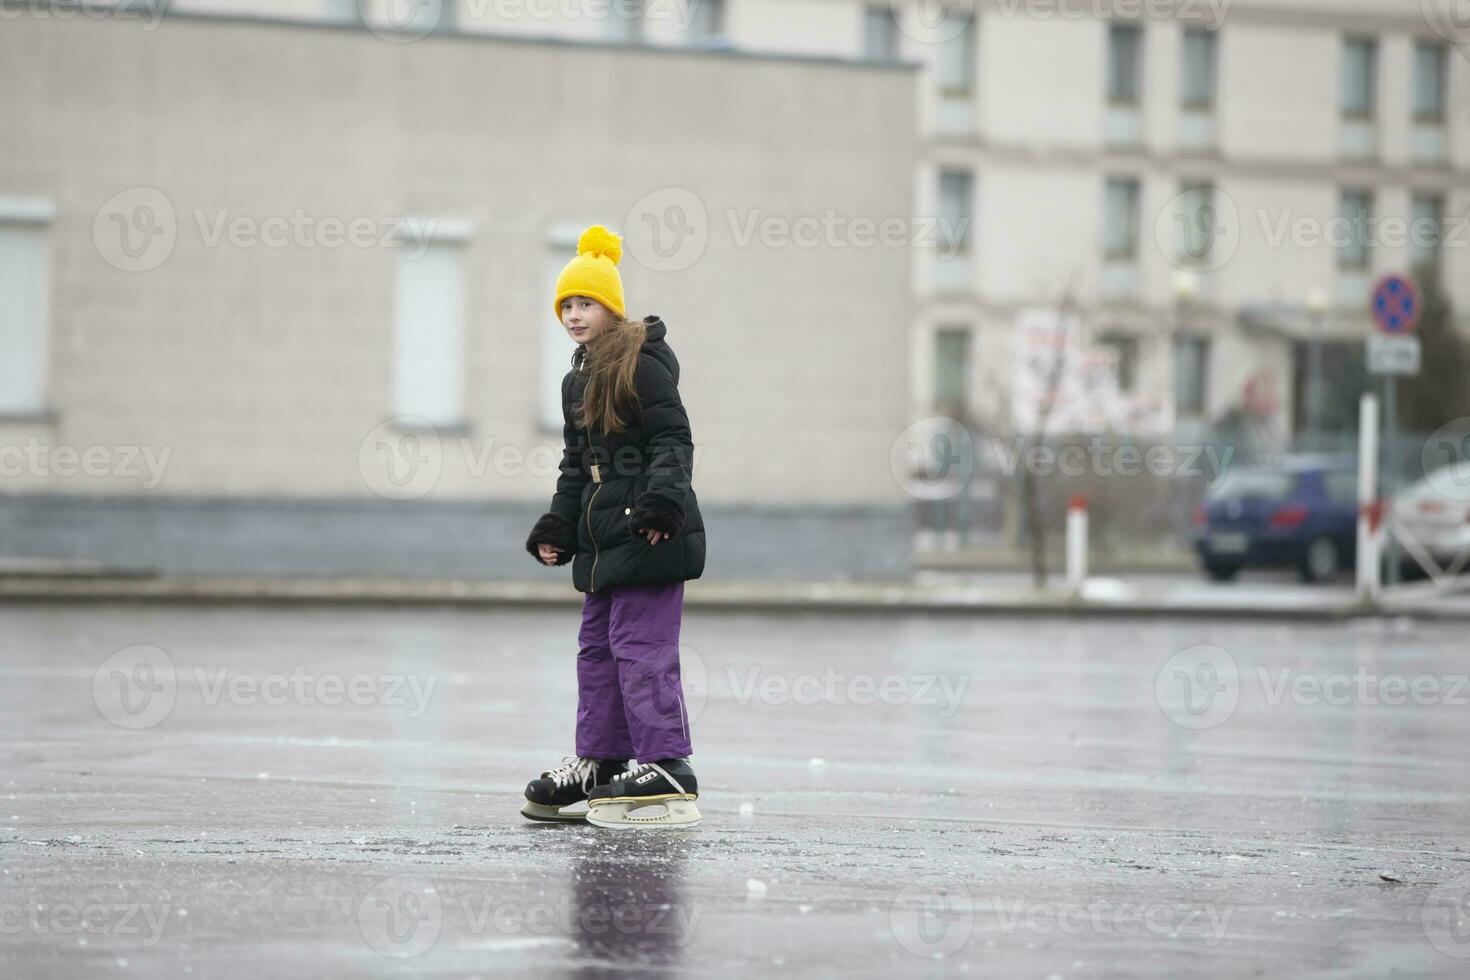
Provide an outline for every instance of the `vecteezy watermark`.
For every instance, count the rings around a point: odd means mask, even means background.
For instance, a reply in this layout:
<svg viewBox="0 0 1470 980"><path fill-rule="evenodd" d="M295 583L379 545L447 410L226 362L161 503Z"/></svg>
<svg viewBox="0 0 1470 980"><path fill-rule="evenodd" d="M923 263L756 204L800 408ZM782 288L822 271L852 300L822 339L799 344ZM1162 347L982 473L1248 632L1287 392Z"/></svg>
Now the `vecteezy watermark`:
<svg viewBox="0 0 1470 980"><path fill-rule="evenodd" d="M999 16L1007 18L1023 17L1044 21L1055 19L1096 22L1105 22L1110 19L1125 20L1181 20L1216 31L1222 26L1232 0L995 0Z"/></svg>
<svg viewBox="0 0 1470 980"><path fill-rule="evenodd" d="M129 480L140 479L143 489L154 489L161 484L173 447L133 446L89 446L49 445L34 437L29 437L24 446L0 446L0 478L17 478L26 476L40 478L58 477L69 478L80 475L99 478L109 477Z"/></svg>
<svg viewBox="0 0 1470 980"><path fill-rule="evenodd" d="M1462 0L1420 0L1422 14L1427 25L1437 34L1453 44L1460 45L1470 43L1470 6Z"/></svg>
<svg viewBox="0 0 1470 980"><path fill-rule="evenodd" d="M1155 240L1162 254L1175 266L1197 272L1209 271L1222 267L1233 257L1239 246L1242 228L1239 211L1231 196L1213 187L1197 187L1182 192L1169 200L1160 211L1155 222Z"/></svg>
<svg viewBox="0 0 1470 980"><path fill-rule="evenodd" d="M1212 445L1160 445L1143 447L1127 444L1110 444L1103 435L1092 436L1086 445L1048 446L1020 436L1006 440L993 436L978 438L962 423L949 417L937 416L919 420L901 432L889 448L890 471L899 485L914 499L937 500L950 498L964 490L976 468L977 455L982 454L992 462L995 474L1012 477L1023 471L1032 476L1100 477L1171 476L1201 477L1211 486L1226 472L1234 456L1236 447L1218 448Z"/></svg>
<svg viewBox="0 0 1470 980"><path fill-rule="evenodd" d="M709 698L709 672L704 658L695 649L678 643L648 651L640 659L619 664L620 685L623 692L624 711L640 719L647 727L679 731L687 741L689 734L689 725L703 713ZM603 651L606 657L612 657L612 650Z"/></svg>
<svg viewBox="0 0 1470 980"><path fill-rule="evenodd" d="M1240 695L1239 671L1235 659L1223 648L1212 645L1196 645L1175 653L1160 667L1155 677L1155 698L1166 717L1180 727L1196 730L1212 728L1224 722L1233 714Z"/></svg>
<svg viewBox="0 0 1470 980"><path fill-rule="evenodd" d="M893 215L848 215L829 207L818 214L774 214L758 208L725 208L722 215L731 242L737 248L841 250L880 248L933 250L947 258L963 249L970 221L968 217ZM703 255L715 229L704 201L693 191L684 187L664 187L641 197L624 217L624 251L646 269L663 272L681 271L694 265Z"/></svg>
<svg viewBox="0 0 1470 980"><path fill-rule="evenodd" d="M890 674L842 673L828 665L821 674L804 673L791 676L763 672L757 665L741 671L732 665L726 669L727 680L737 703L747 705L756 700L768 705L872 705L938 707L940 718L950 718L962 707L965 693L971 678L967 675L952 676L937 674Z"/></svg>
<svg viewBox="0 0 1470 980"><path fill-rule="evenodd" d="M1369 212L1326 215L1298 212L1290 208L1256 208L1244 215L1232 195L1217 186L1203 185L1186 189L1169 200L1158 212L1154 226L1155 240L1162 254L1179 268L1200 272L1221 268L1238 252L1245 226L1253 220L1265 247L1274 250L1290 246L1299 249L1329 248L1448 249L1470 246L1470 214L1409 217L1398 215L1375 215Z"/></svg>
<svg viewBox="0 0 1470 980"><path fill-rule="evenodd" d="M1212 484L1225 472L1234 456L1235 447L1227 446L1222 452L1214 446L1187 445L1139 447L1131 445L1108 445L1102 436L1093 436L1086 446L1074 445L1057 448L1040 445L1027 445L1027 439L1013 438L1008 445L998 438L988 437L987 443L1002 475L1012 476L1022 469L1035 477L1059 474L1065 476L1203 476ZM1199 465L1202 458L1209 464L1206 468Z"/></svg>
<svg viewBox="0 0 1470 980"><path fill-rule="evenodd" d="M1154 226L1155 240L1162 254L1178 268L1201 272L1217 269L1226 264L1239 250L1245 225L1254 220L1264 247L1274 250L1290 247L1303 250L1327 247L1341 250L1349 247L1428 250L1470 247L1470 214L1409 217L1398 215L1374 215L1368 211L1324 216L1285 208L1255 208L1244 216L1234 197L1219 187L1203 185L1184 190L1169 200L1157 214Z"/></svg>
<svg viewBox="0 0 1470 980"><path fill-rule="evenodd" d="M11 936L19 935L81 937L90 936L139 937L138 945L147 949L157 945L169 920L171 905L166 901L155 903L87 901L83 902L51 901L40 898L33 898L23 902L0 902L0 935Z"/></svg>
<svg viewBox="0 0 1470 980"><path fill-rule="evenodd" d="M68 20L78 17L124 21L141 20L145 31L152 31L161 20L169 0L4 0L0 5L0 21L16 19L26 16Z"/></svg>
<svg viewBox="0 0 1470 980"><path fill-rule="evenodd" d="M1470 958L1470 874L1462 874L1435 886L1427 895L1421 909L1421 919L1426 937L1434 948L1444 955L1459 959Z"/></svg>
<svg viewBox="0 0 1470 980"><path fill-rule="evenodd" d="M908 886L898 893L889 909L890 929L901 946L914 955L926 958L944 958L961 950L969 940L974 928L974 905L972 897L962 885L952 883L928 884L919 883Z"/></svg>
<svg viewBox="0 0 1470 980"><path fill-rule="evenodd" d="M358 0L359 18L376 36L394 43L411 43L438 31L454 28L473 28L474 24L501 31L518 23L534 25L621 21L624 26L616 33L629 38L642 32L642 25L657 22L671 26L676 31L686 31L693 20L692 10L701 0Z"/></svg>
<svg viewBox="0 0 1470 980"><path fill-rule="evenodd" d="M375 36L394 43L407 43L419 40L440 29L451 25L455 0L357 0L358 18Z"/></svg>
<svg viewBox="0 0 1470 980"><path fill-rule="evenodd" d="M177 680L172 659L161 649L148 645L135 645L116 651L105 660L94 673L92 684L94 702L105 719L120 727L134 730L150 728L162 722L172 711L177 694Z"/></svg>
<svg viewBox="0 0 1470 980"><path fill-rule="evenodd" d="M394 958L410 958L426 952L437 940L443 925L443 908L438 889L431 881L417 877L391 877L377 882L362 899L357 908L357 922L360 933L367 944L380 953Z"/></svg>
<svg viewBox="0 0 1470 980"><path fill-rule="evenodd" d="M1232 0L995 0L986 14L1008 19L1024 18L1043 22L1054 20L1105 22L1109 20L1177 20L1195 23L1212 30L1222 27ZM976 17L977 0L888 0L897 24L906 35L925 44L941 44L956 39Z"/></svg>
<svg viewBox="0 0 1470 980"><path fill-rule="evenodd" d="M1380 673L1367 670L1360 665L1351 673L1338 672L1321 674L1297 671L1287 667L1276 668L1258 667L1255 675L1268 705L1275 706L1289 699L1293 704L1305 706L1324 705L1338 706L1357 705L1368 706L1413 704L1422 706L1437 705L1470 706L1470 675L1462 674L1447 675Z"/></svg>
<svg viewBox="0 0 1470 980"><path fill-rule="evenodd" d="M579 901L571 896L555 901L527 902L474 890L445 893L435 882L419 877L393 877L378 881L357 906L357 923L362 938L376 951L395 958L411 958L429 951L447 926L468 937L585 936L654 937L663 945L684 946L692 940L703 910L699 903L643 902L632 896L625 901Z"/></svg>
<svg viewBox="0 0 1470 980"><path fill-rule="evenodd" d="M1238 706L1247 678L1263 705L1274 707L1287 703L1304 707L1439 705L1462 707L1470 705L1470 674L1411 674L1374 672L1358 664L1352 671L1315 672L1280 666L1258 665L1253 673L1242 674L1233 655L1219 646L1199 645L1171 655L1155 676L1155 698L1168 719L1181 727L1198 730L1216 727L1229 719Z"/></svg>
<svg viewBox="0 0 1470 980"><path fill-rule="evenodd" d="M145 272L159 267L170 257L177 243L178 228L175 210L171 200L160 190L150 187L134 187L119 192L103 202L94 215L92 233L94 245L104 261L118 270L126 272Z"/></svg>
<svg viewBox="0 0 1470 980"><path fill-rule="evenodd" d="M1446 216L1444 220L1427 217L1411 218L1395 215L1376 216L1364 212L1323 218L1316 215L1296 213L1288 208L1275 212L1262 209L1258 211L1263 239L1268 248L1276 249L1288 244L1303 249L1327 246L1339 249L1350 247L1401 249L1410 246L1418 249L1441 248L1463 248L1470 244L1470 215Z"/></svg>
<svg viewBox="0 0 1470 980"><path fill-rule="evenodd" d="M398 416L381 423L370 430L359 444L358 459L359 472L368 488L377 495L392 500L410 500L425 496L436 487L443 471L444 459L443 446L437 428L426 419L414 416Z"/></svg>
<svg viewBox="0 0 1470 980"><path fill-rule="evenodd" d="M960 493L968 484L974 472L975 460L974 440L968 427L954 419L940 415L919 420L902 431L890 446L889 460L890 472L909 496L922 500L937 500L948 499Z"/></svg>
<svg viewBox="0 0 1470 980"><path fill-rule="evenodd" d="M993 911L1002 931L1008 934L1025 933L1038 936L1067 935L1090 935L1128 937L1144 935L1172 939L1189 938L1200 939L1208 946L1214 946L1225 940L1229 922L1235 911L1233 906L1217 906L1212 903L1145 903L1117 902L1101 899L1085 902L1034 901L1023 897L990 896L978 902L978 908Z"/></svg>
<svg viewBox="0 0 1470 980"><path fill-rule="evenodd" d="M1421 463L1430 487L1447 501L1458 503L1470 502L1470 417L1460 417L1442 425L1427 438L1421 452Z"/></svg>
<svg viewBox="0 0 1470 980"><path fill-rule="evenodd" d="M210 669L200 666L181 676L168 653L152 645L136 645L119 650L106 659L92 675L93 700L102 716L119 727L134 730L150 728L162 723L174 709L181 683L191 683L201 702L210 708L225 703L237 706L365 706L404 707L409 718L420 718L428 708L438 682L438 675L316 673L297 664L289 673L250 674L220 666Z"/></svg>
<svg viewBox="0 0 1470 980"><path fill-rule="evenodd" d="M701 258L708 245L710 230L708 213L702 198L692 190L682 187L664 187L645 195L633 204L624 218L624 252L650 271L673 272L690 268Z"/></svg>
<svg viewBox="0 0 1470 980"><path fill-rule="evenodd" d="M263 247L276 249L290 247L301 249L378 248L407 248L410 259L420 259L432 238L438 219L409 220L401 217L313 215L297 207L288 215L257 216L235 213L228 209L197 209L193 212L200 239L211 250L224 242L237 249Z"/></svg>
<svg viewBox="0 0 1470 980"><path fill-rule="evenodd" d="M727 207L725 213L735 245L745 249L754 244L770 249L793 247L831 249L884 247L930 249L947 258L957 254L964 244L970 218L891 216L877 218L866 216L845 216L828 207L822 215L795 216L767 214L759 209L740 210Z"/></svg>
<svg viewBox="0 0 1470 980"><path fill-rule="evenodd" d="M236 249L306 249L377 248L406 249L410 258L422 257L435 233L438 219L420 219L397 216L312 214L299 207L286 214L264 215L243 214L227 209L195 208L190 212L199 243L210 250L226 246ZM175 251L181 232L189 229L189 223L181 225L173 201L158 188L137 186L118 192L98 207L93 220L93 243L100 257L111 266L125 272L147 272L162 266Z"/></svg>
<svg viewBox="0 0 1470 980"><path fill-rule="evenodd" d="M435 490L448 459L460 458L465 475L479 479L490 473L504 477L530 477L542 480L557 477L563 462L564 446L560 438L527 447L493 437L445 436L430 420L416 416L395 416L373 427L358 445L358 470L366 486L376 495L393 500L418 499ZM622 446L606 460L604 472L609 476L634 475L676 476L678 460L650 458L645 451L633 446ZM692 470L703 456L705 447L696 447L689 461Z"/></svg>

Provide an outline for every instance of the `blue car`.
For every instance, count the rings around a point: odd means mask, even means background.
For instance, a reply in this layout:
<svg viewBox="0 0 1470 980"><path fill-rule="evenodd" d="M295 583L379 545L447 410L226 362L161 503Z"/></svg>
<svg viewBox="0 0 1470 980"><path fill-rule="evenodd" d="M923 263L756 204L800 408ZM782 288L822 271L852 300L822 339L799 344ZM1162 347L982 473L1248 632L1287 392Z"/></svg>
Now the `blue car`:
<svg viewBox="0 0 1470 980"><path fill-rule="evenodd" d="M1328 581L1356 562L1357 482L1356 463L1349 457L1289 457L1276 465L1239 467L1228 471L1206 495L1206 500L1194 513L1195 546L1206 574L1215 581L1229 581L1246 567L1296 567L1303 582Z"/></svg>

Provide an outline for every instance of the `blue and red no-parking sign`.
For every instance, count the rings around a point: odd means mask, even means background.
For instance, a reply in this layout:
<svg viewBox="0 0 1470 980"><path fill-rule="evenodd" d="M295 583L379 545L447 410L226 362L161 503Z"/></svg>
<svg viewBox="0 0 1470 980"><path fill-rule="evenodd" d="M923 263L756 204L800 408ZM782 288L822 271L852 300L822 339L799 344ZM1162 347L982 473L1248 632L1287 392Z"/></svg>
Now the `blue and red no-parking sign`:
<svg viewBox="0 0 1470 980"><path fill-rule="evenodd" d="M1389 275L1380 279L1373 290L1370 306L1371 313L1380 329L1389 334L1400 334L1412 332L1419 319L1421 306L1417 289L1410 279L1397 275Z"/></svg>

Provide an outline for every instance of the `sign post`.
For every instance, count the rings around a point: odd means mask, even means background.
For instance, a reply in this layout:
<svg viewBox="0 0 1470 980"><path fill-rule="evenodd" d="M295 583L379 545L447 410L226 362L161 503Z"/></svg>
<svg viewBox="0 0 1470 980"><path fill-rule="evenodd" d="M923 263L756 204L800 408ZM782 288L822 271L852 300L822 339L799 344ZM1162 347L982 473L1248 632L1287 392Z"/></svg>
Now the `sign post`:
<svg viewBox="0 0 1470 980"><path fill-rule="evenodd" d="M1417 374L1420 368L1421 348L1419 338L1413 334L1422 310L1418 292L1412 281L1405 276L1389 275L1379 280L1372 292L1369 308L1379 332L1368 337L1368 364L1370 373L1384 375L1384 446L1388 455L1388 465L1382 468L1386 497L1396 486L1396 376ZM1391 585L1399 580L1397 543L1391 532L1386 535L1387 579Z"/></svg>

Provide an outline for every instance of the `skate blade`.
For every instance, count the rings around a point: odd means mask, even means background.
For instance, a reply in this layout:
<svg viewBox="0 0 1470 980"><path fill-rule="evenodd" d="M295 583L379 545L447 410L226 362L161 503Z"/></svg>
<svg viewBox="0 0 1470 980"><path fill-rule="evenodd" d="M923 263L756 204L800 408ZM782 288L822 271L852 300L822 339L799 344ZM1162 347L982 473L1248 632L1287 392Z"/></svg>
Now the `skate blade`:
<svg viewBox="0 0 1470 980"><path fill-rule="evenodd" d="M542 822L563 823L583 822L587 819L588 810L584 801L560 807L539 804L526 800L521 810L521 814L529 819Z"/></svg>
<svg viewBox="0 0 1470 980"><path fill-rule="evenodd" d="M693 797L674 795L616 800L612 799L594 801L587 812L587 822L597 827L621 830L643 828L689 829L700 825L702 817Z"/></svg>

